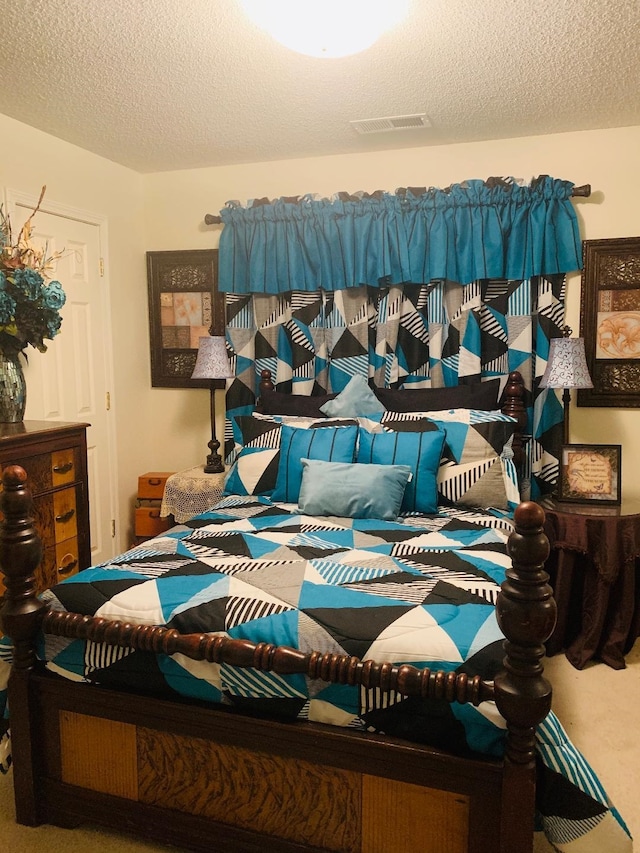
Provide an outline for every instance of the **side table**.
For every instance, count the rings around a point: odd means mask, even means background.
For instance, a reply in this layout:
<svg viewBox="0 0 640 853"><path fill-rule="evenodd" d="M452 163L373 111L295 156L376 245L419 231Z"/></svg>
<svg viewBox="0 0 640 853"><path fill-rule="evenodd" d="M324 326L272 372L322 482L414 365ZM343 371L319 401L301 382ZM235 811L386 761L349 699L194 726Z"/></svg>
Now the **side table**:
<svg viewBox="0 0 640 853"><path fill-rule="evenodd" d="M225 472L217 474L210 474L204 473L204 466L200 465L171 475L166 481L160 511L161 516L173 515L177 523L184 523L194 516L206 511L218 502L222 497Z"/></svg>
<svg viewBox="0 0 640 853"><path fill-rule="evenodd" d="M640 501L628 501L617 507L561 502L547 498L540 502L546 514L545 531L552 547L547 565L558 608L558 617L555 630L547 644L547 654L553 655L565 648L567 659L578 669L582 669L591 659L599 659L615 669L625 668L624 655L630 650L640 632Z"/></svg>

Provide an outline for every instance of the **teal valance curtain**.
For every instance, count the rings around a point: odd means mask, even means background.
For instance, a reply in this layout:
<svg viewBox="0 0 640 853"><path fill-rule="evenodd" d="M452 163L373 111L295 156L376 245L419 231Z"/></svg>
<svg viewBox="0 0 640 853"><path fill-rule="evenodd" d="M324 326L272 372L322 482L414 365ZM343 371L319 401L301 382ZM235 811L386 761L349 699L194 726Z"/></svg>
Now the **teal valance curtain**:
<svg viewBox="0 0 640 853"><path fill-rule="evenodd" d="M275 294L293 291L335 291L352 287L390 285L448 280L464 284L483 279L523 280L535 276L569 272L581 268L581 244L576 214L571 199L573 183L543 175L524 186L513 179L470 180L444 188L404 188L395 192L339 193L329 199L310 196L256 200L246 206L231 201L219 212L224 225L219 244L219 287L222 292Z"/></svg>

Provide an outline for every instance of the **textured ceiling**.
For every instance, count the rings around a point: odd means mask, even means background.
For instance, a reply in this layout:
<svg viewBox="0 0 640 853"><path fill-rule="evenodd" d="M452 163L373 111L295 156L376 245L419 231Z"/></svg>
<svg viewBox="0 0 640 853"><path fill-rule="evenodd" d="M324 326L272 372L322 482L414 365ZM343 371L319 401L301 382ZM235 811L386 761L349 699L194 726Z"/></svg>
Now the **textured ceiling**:
<svg viewBox="0 0 640 853"><path fill-rule="evenodd" d="M455 0L412 0L407 20L364 53L341 59L312 59L287 50L247 21L237 0L0 0L1 39L0 62L0 112L138 171L148 172L510 137L640 124L640 0ZM359 135L349 121L426 112L432 128Z"/></svg>

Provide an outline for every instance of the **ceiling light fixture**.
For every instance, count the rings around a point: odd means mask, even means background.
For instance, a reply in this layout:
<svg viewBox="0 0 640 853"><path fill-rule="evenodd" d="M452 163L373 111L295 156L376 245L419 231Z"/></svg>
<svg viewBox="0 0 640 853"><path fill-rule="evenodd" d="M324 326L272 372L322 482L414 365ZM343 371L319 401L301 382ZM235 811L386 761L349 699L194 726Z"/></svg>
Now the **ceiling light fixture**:
<svg viewBox="0 0 640 853"><path fill-rule="evenodd" d="M279 43L299 53L319 58L336 58L351 55L367 49L377 41L382 34L400 22L406 15L410 0L240 0L247 14L255 24L267 32Z"/></svg>

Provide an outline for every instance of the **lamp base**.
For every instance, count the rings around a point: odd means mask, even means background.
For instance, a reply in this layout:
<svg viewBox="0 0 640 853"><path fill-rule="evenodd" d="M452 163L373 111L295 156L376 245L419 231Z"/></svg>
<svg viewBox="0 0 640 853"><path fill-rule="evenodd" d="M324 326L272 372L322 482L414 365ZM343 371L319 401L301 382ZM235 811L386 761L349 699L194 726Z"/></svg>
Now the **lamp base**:
<svg viewBox="0 0 640 853"><path fill-rule="evenodd" d="M204 473L210 474L219 473L223 473L225 469L220 456L216 455L217 456L207 456L207 462L204 467Z"/></svg>
<svg viewBox="0 0 640 853"><path fill-rule="evenodd" d="M206 463L204 467L204 473L212 474L217 473L223 473L225 470L223 462L218 450L220 443L215 437L212 437L211 441L208 442L208 447L210 448L210 452L206 459Z"/></svg>

